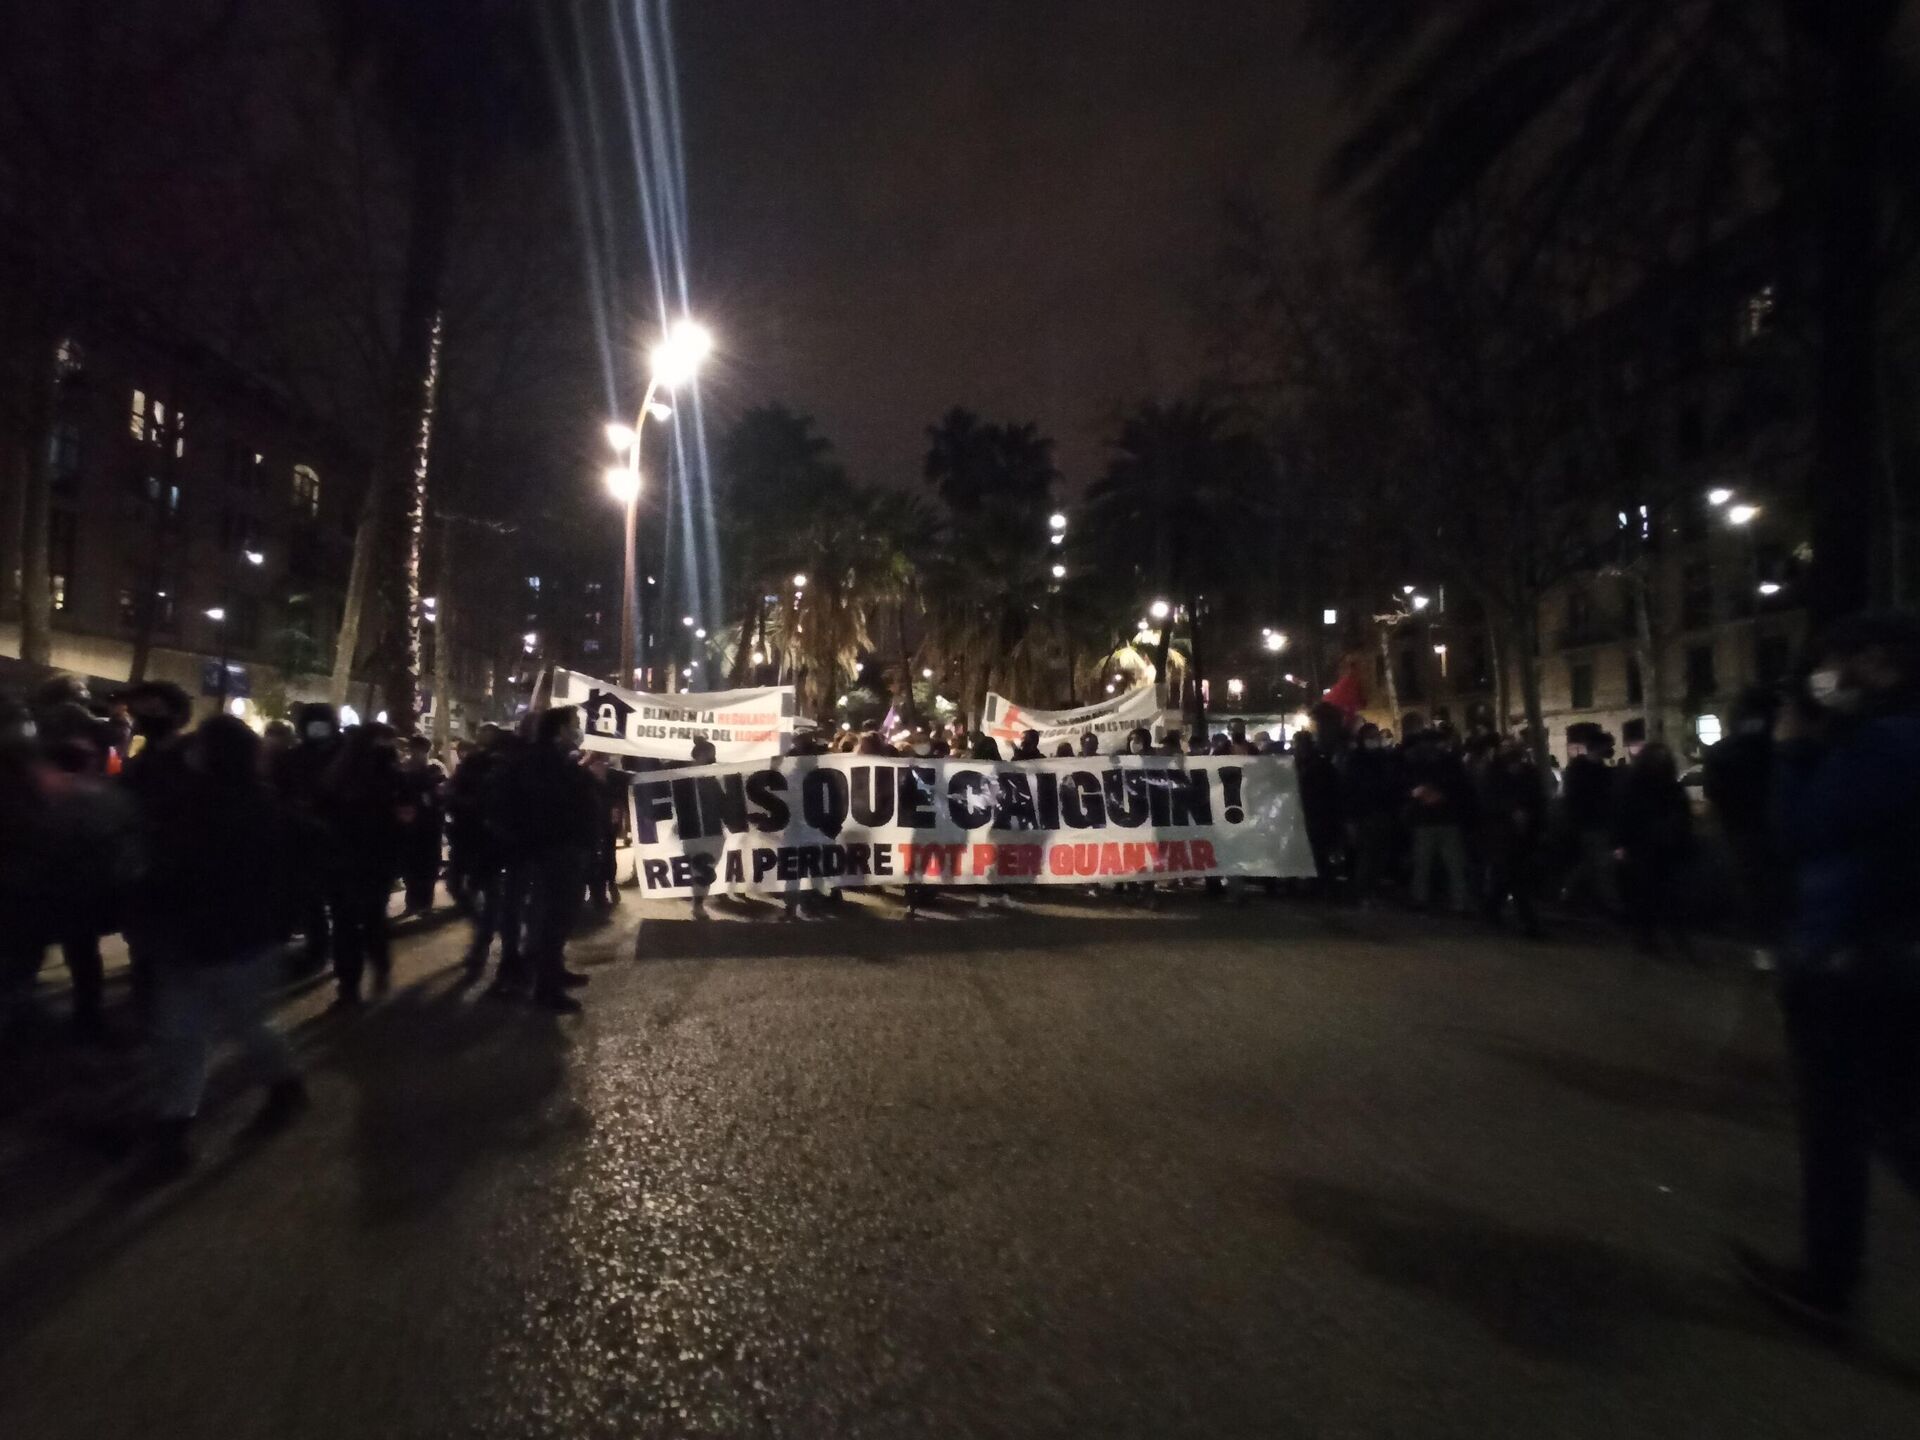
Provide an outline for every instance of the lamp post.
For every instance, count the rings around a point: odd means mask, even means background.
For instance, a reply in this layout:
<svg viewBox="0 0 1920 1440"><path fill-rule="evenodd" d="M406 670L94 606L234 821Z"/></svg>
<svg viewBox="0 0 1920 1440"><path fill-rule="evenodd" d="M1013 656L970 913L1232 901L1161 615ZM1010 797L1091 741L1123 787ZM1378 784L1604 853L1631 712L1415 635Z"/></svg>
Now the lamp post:
<svg viewBox="0 0 1920 1440"><path fill-rule="evenodd" d="M639 620L636 579L637 557L637 516L641 487L641 450L645 423L648 419L663 420L671 416L671 408L655 398L662 389L671 391L690 380L711 348L711 336L703 327L685 318L674 325L650 353L650 379L632 427L613 422L606 427L607 438L617 454L623 454L626 464L608 468L605 478L610 492L625 508L622 602L618 668L619 684L633 684Z"/></svg>

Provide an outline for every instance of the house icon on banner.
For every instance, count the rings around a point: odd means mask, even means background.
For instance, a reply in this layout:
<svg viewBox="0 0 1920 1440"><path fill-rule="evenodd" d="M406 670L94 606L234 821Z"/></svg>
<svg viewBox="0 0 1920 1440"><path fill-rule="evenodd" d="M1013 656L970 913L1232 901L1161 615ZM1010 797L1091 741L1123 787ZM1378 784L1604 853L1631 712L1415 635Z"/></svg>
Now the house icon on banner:
<svg viewBox="0 0 1920 1440"><path fill-rule="evenodd" d="M633 707L616 693L595 688L581 705L587 734L625 740L628 720L635 712Z"/></svg>

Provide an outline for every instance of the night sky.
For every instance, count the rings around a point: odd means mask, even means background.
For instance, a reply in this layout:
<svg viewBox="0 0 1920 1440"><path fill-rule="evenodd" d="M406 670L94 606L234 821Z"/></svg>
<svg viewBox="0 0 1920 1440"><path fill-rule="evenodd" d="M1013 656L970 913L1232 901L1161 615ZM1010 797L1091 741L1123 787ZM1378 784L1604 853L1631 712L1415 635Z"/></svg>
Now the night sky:
<svg viewBox="0 0 1920 1440"><path fill-rule="evenodd" d="M1056 437L1069 489L1081 488L1100 465L1101 439L1118 404L1185 391L1201 371L1191 297L1209 265L1224 197L1237 189L1263 198L1286 223L1313 224L1316 171L1339 125L1336 82L1300 44L1302 0L1176 5L1118 0L995 0L991 3L757 0L674 7L690 180L696 296L724 348L709 391L723 410L776 397L815 415L858 478L897 484L917 480L924 427L957 402L996 418L1031 419Z"/></svg>

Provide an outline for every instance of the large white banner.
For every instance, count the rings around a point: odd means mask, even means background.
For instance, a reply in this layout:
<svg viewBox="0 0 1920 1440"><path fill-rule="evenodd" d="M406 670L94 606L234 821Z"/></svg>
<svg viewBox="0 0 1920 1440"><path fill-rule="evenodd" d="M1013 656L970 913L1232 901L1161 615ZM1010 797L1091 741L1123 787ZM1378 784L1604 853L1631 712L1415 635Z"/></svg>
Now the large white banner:
<svg viewBox="0 0 1920 1440"><path fill-rule="evenodd" d="M1007 754L1018 745L1026 730L1039 731L1042 752L1050 757L1061 742L1072 743L1077 751L1083 734L1094 733L1104 754L1121 750L1128 734L1138 726L1153 729L1167 721L1157 686L1143 686L1096 704L1071 710L1052 711L1024 708L994 693L987 694L981 730L1000 743ZM1175 716L1171 723L1177 728L1179 720Z"/></svg>
<svg viewBox="0 0 1920 1440"><path fill-rule="evenodd" d="M766 765L719 765L636 775L633 796L636 869L644 896L664 898L754 890L779 892L878 885L974 885L1110 884L1198 876L1305 877L1314 873L1292 764L1278 757L1137 758L1121 756L994 766L965 762L833 755L782 758Z"/></svg>
<svg viewBox="0 0 1920 1440"><path fill-rule="evenodd" d="M661 695L623 689L588 675L557 668L552 673L551 705L577 705L582 711L585 749L624 755L686 761L697 738L712 740L719 762L736 762L770 759L788 751L794 724L794 689L790 686L715 692Z"/></svg>

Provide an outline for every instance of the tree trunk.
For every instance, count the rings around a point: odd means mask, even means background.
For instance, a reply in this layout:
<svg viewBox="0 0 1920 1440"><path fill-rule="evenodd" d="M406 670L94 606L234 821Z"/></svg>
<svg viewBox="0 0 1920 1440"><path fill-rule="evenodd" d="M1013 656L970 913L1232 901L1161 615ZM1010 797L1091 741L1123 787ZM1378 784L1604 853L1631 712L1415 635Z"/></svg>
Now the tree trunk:
<svg viewBox="0 0 1920 1440"><path fill-rule="evenodd" d="M1543 784L1550 775L1550 750L1544 717L1538 637L1538 603L1530 600L1523 608L1515 629L1516 648L1520 651L1520 679L1527 726L1528 744Z"/></svg>
<svg viewBox="0 0 1920 1440"><path fill-rule="evenodd" d="M764 609L764 598L761 592L762 588L756 583L750 607L742 615L736 652L727 680L728 688L740 688L746 683L751 656L754 652L754 638L757 622ZM630 678L622 678L619 683L626 685L632 684Z"/></svg>
<svg viewBox="0 0 1920 1440"><path fill-rule="evenodd" d="M48 440L53 418L56 376L55 355L57 340L45 326L35 326L29 358L35 370L29 375L20 506L20 658L30 665L52 665L52 592L48 549L52 476Z"/></svg>
<svg viewBox="0 0 1920 1440"><path fill-rule="evenodd" d="M1649 578L1642 574L1627 577L1632 591L1636 629L1636 652L1641 673L1642 711L1648 740L1664 739L1667 714L1664 669L1659 647L1654 636Z"/></svg>
<svg viewBox="0 0 1920 1440"><path fill-rule="evenodd" d="M1508 733L1511 722L1510 678L1507 671L1506 656L1507 647L1502 643L1499 626L1490 614L1486 620L1486 634L1494 692L1496 734L1504 737Z"/></svg>
<svg viewBox="0 0 1920 1440"><path fill-rule="evenodd" d="M1190 652L1190 686L1193 695L1194 733L1203 740L1207 735L1207 707L1208 697L1203 640L1203 628L1200 602L1196 601L1189 604Z"/></svg>
<svg viewBox="0 0 1920 1440"><path fill-rule="evenodd" d="M421 652L421 566L426 502L443 330L441 316L436 313L431 318L424 366L415 400L415 428L410 465L400 507L392 557L395 567L389 578L396 586L386 616L389 641L385 647L384 690L389 722L405 734L417 729Z"/></svg>
<svg viewBox="0 0 1920 1440"><path fill-rule="evenodd" d="M1389 723L1395 734L1397 740L1404 741L1406 737L1400 734L1402 718L1391 641L1394 626L1387 623L1376 622L1376 636L1389 716Z"/></svg>
<svg viewBox="0 0 1920 1440"><path fill-rule="evenodd" d="M382 512L377 490L377 480L371 478L362 501L360 523L356 529L350 569L335 646L328 700L336 709L349 703L353 669L357 657L371 583L374 555L378 547L378 530Z"/></svg>
<svg viewBox="0 0 1920 1440"><path fill-rule="evenodd" d="M1819 345L1813 462L1807 476L1814 553L1808 590L1810 621L1823 627L1866 606L1873 572L1874 494L1878 460L1875 358L1880 235L1878 193L1886 35L1899 6L1892 0L1855 0L1845 5L1810 7L1829 58L1818 119L1826 144L1818 148L1819 226Z"/></svg>
<svg viewBox="0 0 1920 1440"><path fill-rule="evenodd" d="M444 756L448 753L452 729L453 629L456 606L453 594L455 566L452 523L443 520L441 525L438 563L436 616L433 640L434 656L434 719L432 739L435 751Z"/></svg>

